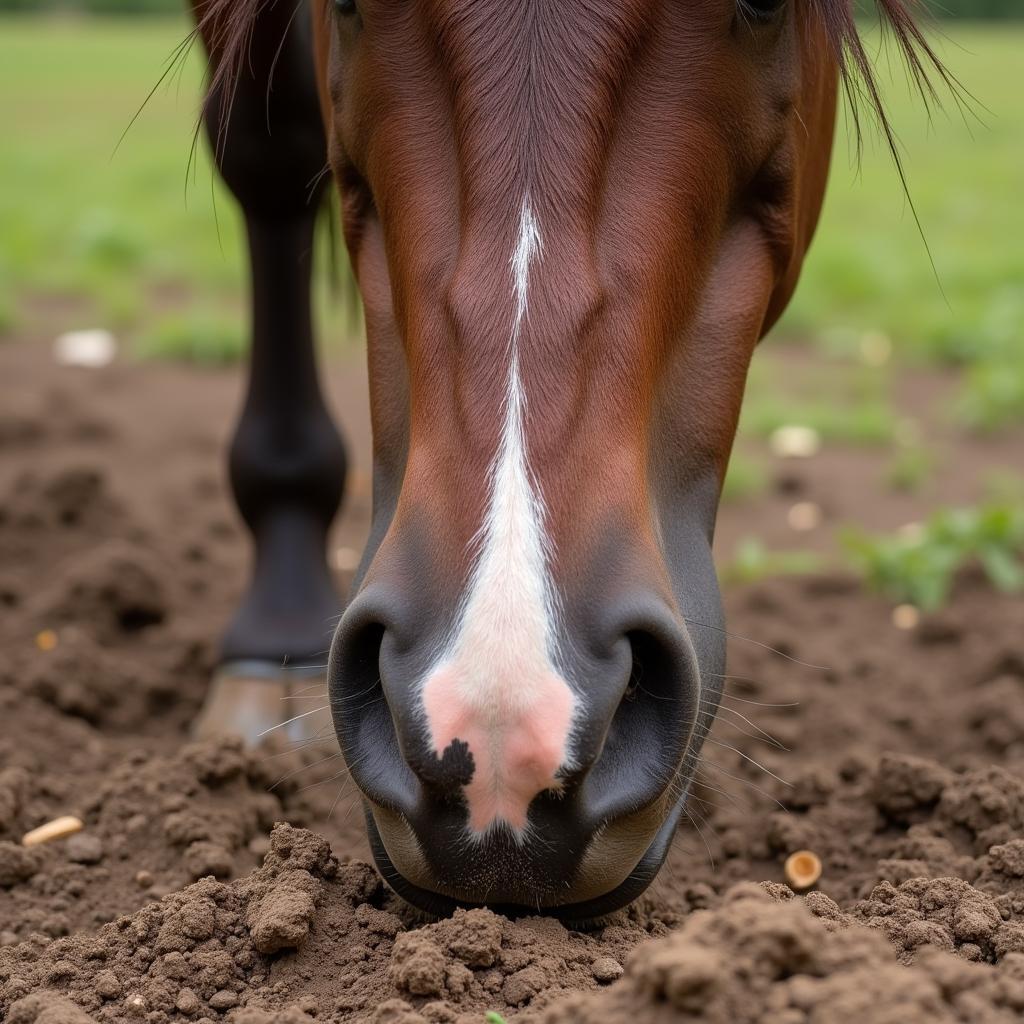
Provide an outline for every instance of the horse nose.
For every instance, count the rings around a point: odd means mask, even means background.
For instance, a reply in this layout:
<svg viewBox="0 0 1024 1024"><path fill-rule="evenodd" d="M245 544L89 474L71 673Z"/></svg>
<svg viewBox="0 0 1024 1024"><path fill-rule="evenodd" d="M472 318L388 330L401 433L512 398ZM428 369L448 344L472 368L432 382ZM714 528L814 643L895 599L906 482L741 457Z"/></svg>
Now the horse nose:
<svg viewBox="0 0 1024 1024"><path fill-rule="evenodd" d="M451 649L431 633L430 615L406 615L408 607L395 593L361 594L344 618L332 655L332 705L337 731L355 783L373 803L401 813L409 822L430 821L429 805L465 804L464 825L478 838L499 826L521 836L534 819L560 818L573 834L583 835L660 801L679 778L699 706L699 680L694 655L681 618L659 599L645 593L620 600L597 613L581 610L560 628L550 648L529 644L524 634L475 636Z"/></svg>

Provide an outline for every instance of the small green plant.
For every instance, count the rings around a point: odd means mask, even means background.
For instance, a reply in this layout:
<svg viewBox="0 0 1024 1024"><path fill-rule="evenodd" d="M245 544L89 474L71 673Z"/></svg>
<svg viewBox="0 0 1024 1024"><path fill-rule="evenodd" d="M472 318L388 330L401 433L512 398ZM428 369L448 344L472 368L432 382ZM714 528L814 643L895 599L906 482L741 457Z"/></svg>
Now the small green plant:
<svg viewBox="0 0 1024 1024"><path fill-rule="evenodd" d="M747 536L738 543L732 561L722 568L722 577L725 582L749 583L771 576L811 574L821 567L821 559L816 553L805 551L769 551L758 538Z"/></svg>
<svg viewBox="0 0 1024 1024"><path fill-rule="evenodd" d="M486 1011L484 1018L485 1024L506 1024L504 1017L496 1011Z"/></svg>
<svg viewBox="0 0 1024 1024"><path fill-rule="evenodd" d="M859 531L846 531L843 543L854 564L872 587L895 601L909 603L926 610L937 610L947 601L955 573L968 564L980 564L992 584L1004 592L1024 591L1024 508L1017 502L993 502L976 508L941 510L918 528L891 535L873 537Z"/></svg>
<svg viewBox="0 0 1024 1024"><path fill-rule="evenodd" d="M228 365L239 361L248 350L242 317L195 313L186 317L170 317L160 322L136 341L135 352L140 358L188 362L209 366Z"/></svg>
<svg viewBox="0 0 1024 1024"><path fill-rule="evenodd" d="M885 474L886 485L892 490L905 493L917 493L926 485L933 475L935 466L933 454L922 446L912 445L899 451L888 464Z"/></svg>
<svg viewBox="0 0 1024 1024"><path fill-rule="evenodd" d="M1013 358L986 360L971 366L966 371L964 387L956 408L957 419L978 432L993 432L1011 423L1024 420L1024 361L1017 352Z"/></svg>
<svg viewBox="0 0 1024 1024"><path fill-rule="evenodd" d="M722 489L722 500L727 502L738 501L751 497L763 491L767 485L767 474L762 464L745 457L738 452L734 452L729 463Z"/></svg>

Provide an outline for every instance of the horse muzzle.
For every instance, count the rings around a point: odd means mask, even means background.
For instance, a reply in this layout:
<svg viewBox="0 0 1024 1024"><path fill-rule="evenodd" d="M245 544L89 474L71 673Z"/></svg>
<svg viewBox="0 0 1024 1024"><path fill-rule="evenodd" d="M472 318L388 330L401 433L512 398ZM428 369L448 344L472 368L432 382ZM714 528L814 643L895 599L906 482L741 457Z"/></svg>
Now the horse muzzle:
<svg viewBox="0 0 1024 1024"><path fill-rule="evenodd" d="M635 899L654 878L665 857L684 804L702 732L701 672L683 620L658 596L636 588L600 610L578 608L563 618L555 657L496 646L492 635L454 649L429 631L433 617L402 590L375 582L363 589L342 620L331 655L329 681L336 731L353 779L363 796L370 839L379 870L400 896L429 913L444 914L458 906L487 905L510 913L541 912L579 923L605 915Z"/></svg>

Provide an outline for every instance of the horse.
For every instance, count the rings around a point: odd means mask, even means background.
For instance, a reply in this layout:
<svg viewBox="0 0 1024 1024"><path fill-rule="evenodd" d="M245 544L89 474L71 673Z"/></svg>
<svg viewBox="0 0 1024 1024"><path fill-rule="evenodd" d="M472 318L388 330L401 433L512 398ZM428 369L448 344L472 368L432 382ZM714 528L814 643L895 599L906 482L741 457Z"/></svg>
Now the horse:
<svg viewBox="0 0 1024 1024"><path fill-rule="evenodd" d="M230 450L230 475L238 506L256 541L253 581L222 643L223 672L207 704L205 726L252 731L280 714L258 666L314 666L325 650L325 626L342 606L325 563L325 537L344 493L346 450L319 393L309 298L314 226L333 177L345 243L365 313L373 441L372 530L330 647L326 678L335 733L362 803L376 866L398 895L431 915L478 904L587 924L629 903L651 883L665 859L721 696L726 633L710 545L751 354L791 298L824 200L840 88L862 96L894 144L850 0L263 0L196 0L194 13L210 66L203 117L220 173L240 206L247 228L253 303L249 392ZM940 66L905 0L876 0L923 92Z"/></svg>

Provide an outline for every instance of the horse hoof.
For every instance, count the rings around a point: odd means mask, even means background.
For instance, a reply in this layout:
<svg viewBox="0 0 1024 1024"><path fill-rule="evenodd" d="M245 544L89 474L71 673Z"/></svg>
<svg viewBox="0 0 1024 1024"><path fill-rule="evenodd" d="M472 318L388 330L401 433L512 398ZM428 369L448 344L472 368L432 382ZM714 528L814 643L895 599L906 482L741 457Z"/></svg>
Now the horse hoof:
<svg viewBox="0 0 1024 1024"><path fill-rule="evenodd" d="M286 668L263 661L226 662L214 674L203 705L190 730L194 739L201 739L231 734L241 736L247 745L253 746L273 736L286 743L336 743L325 678L322 670Z"/></svg>

